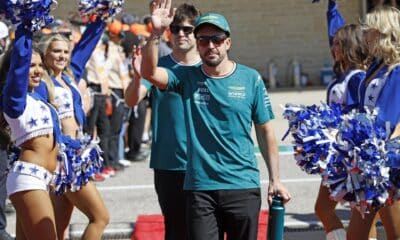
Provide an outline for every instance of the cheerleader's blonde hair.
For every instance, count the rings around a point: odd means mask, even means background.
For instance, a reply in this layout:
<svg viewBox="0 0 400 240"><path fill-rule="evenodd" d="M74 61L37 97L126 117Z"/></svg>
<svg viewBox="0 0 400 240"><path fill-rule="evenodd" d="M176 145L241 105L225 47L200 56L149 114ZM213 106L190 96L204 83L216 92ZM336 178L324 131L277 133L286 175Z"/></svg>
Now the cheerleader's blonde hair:
<svg viewBox="0 0 400 240"><path fill-rule="evenodd" d="M367 14L366 19L366 23L370 28L374 28L380 32L380 36L377 41L376 51L374 55L378 58L383 60L385 64L389 65L389 71L391 70L391 66L395 65L400 64L400 12L397 8L386 6L382 6L384 7L379 7Z"/></svg>

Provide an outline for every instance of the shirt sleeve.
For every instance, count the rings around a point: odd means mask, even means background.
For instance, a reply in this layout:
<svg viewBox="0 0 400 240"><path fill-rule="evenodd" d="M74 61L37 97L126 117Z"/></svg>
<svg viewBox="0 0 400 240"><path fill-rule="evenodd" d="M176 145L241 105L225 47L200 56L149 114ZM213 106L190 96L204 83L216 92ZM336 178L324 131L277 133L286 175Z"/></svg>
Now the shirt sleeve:
<svg viewBox="0 0 400 240"><path fill-rule="evenodd" d="M3 89L3 97L2 102L3 106L3 110L8 116L12 118L16 118L20 116L24 111L26 106L26 101L28 89L29 79L29 73L32 56L32 33L29 31L22 28L18 28L16 32L16 37L14 43L13 49L11 55L10 68L7 77L6 83Z"/></svg>
<svg viewBox="0 0 400 240"><path fill-rule="evenodd" d="M273 113L271 104L269 96L265 87L265 85L260 75L258 75L255 85L255 92L253 104L252 115L252 120L257 124L262 124L267 122L275 118Z"/></svg>
<svg viewBox="0 0 400 240"><path fill-rule="evenodd" d="M145 86L148 91L153 85L153 84L149 82L149 81L145 79L141 79L141 84Z"/></svg>
<svg viewBox="0 0 400 240"><path fill-rule="evenodd" d="M339 29L345 25L345 21L343 17L340 13L337 7L337 5L335 1L329 0L328 8L327 13L327 22L328 32L329 44L331 48L333 44L333 40L334 36L338 29Z"/></svg>
<svg viewBox="0 0 400 240"><path fill-rule="evenodd" d="M73 72L76 83L77 82L78 84L84 72L85 67L97 44L101 37L106 25L103 21L100 19L88 25L80 40L73 49L71 58L71 62L70 66Z"/></svg>
<svg viewBox="0 0 400 240"><path fill-rule="evenodd" d="M189 71L189 67L182 71L176 70L173 71L167 68L165 68L167 72L168 76L168 82L166 90L169 91L174 91L181 94L183 93L183 83L182 79L185 79L185 71Z"/></svg>

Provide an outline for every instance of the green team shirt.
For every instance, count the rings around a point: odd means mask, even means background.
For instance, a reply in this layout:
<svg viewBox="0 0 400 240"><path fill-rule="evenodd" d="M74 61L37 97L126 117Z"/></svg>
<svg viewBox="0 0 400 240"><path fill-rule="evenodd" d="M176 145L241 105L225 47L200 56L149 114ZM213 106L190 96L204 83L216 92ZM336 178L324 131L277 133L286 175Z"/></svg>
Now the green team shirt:
<svg viewBox="0 0 400 240"><path fill-rule="evenodd" d="M185 190L208 190L256 188L260 187L259 172L254 151L254 146L251 136L252 123L263 124L274 118L269 98L266 89L259 73L255 70L237 63L232 73L227 76L220 78L209 77L202 70L201 66L181 68L174 71L167 70L169 80L167 90L178 92L182 96L185 113L185 122L188 133L187 151L188 155L188 161L184 187Z"/></svg>
<svg viewBox="0 0 400 240"><path fill-rule="evenodd" d="M174 92L161 91L157 88L153 86L147 81L142 81L150 93L152 112L152 134L153 132L151 150L150 167L154 169L165 170L183 171L186 170L186 164L187 160L186 151L187 140L186 131L184 120L183 105L181 96ZM158 65L169 69L173 71L190 66L180 64L173 59L171 55L168 55L160 58ZM194 64L199 66L200 63Z"/></svg>

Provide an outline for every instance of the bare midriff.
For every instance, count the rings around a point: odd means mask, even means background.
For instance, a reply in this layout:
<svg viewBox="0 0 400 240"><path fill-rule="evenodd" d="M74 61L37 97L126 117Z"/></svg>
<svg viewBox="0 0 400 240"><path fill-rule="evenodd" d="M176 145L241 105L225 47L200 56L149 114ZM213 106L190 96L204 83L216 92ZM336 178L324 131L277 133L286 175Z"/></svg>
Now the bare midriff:
<svg viewBox="0 0 400 240"><path fill-rule="evenodd" d="M46 169L50 172L54 172L56 170L57 164L58 145L55 143L54 138L52 133L45 135L33 138L25 142L21 146L21 153L19 159L21 161L32 163L42 167Z"/></svg>
<svg viewBox="0 0 400 240"><path fill-rule="evenodd" d="M69 136L73 139L77 139L79 136L79 129L80 129L79 125L75 119L74 117L69 117L61 119L61 123L62 129L63 134Z"/></svg>

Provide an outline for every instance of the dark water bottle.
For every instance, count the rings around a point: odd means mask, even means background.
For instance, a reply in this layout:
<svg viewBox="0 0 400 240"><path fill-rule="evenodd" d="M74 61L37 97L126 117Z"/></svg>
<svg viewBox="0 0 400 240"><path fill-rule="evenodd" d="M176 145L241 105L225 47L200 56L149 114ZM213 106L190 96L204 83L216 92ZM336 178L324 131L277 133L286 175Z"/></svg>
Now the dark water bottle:
<svg viewBox="0 0 400 240"><path fill-rule="evenodd" d="M272 202L272 203L269 208L268 232L267 239L270 240L283 240L284 222L285 209L284 207L282 198L277 196L274 196Z"/></svg>

